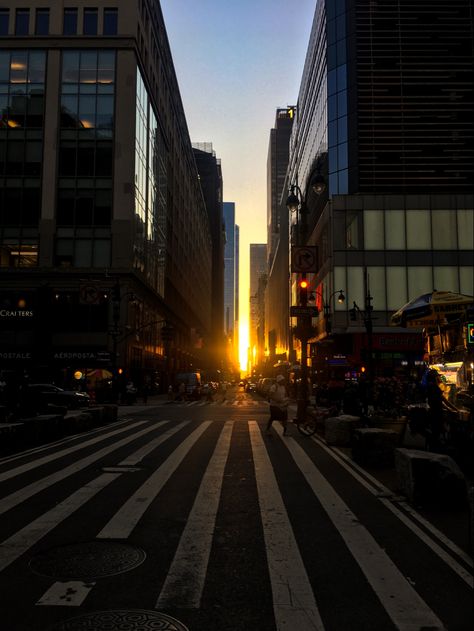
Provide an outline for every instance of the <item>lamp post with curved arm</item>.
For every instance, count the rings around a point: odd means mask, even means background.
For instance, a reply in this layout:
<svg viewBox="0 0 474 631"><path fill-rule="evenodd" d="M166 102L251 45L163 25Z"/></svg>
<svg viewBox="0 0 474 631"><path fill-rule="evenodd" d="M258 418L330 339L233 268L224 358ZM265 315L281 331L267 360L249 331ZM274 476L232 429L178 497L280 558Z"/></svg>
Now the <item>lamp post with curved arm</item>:
<svg viewBox="0 0 474 631"><path fill-rule="evenodd" d="M319 296L323 302L323 312L325 323L325 330L327 333L331 333L332 326L330 317L331 315L331 307L330 302L333 297L338 293L337 302L340 304L344 304L345 300L345 295L343 289L337 290L331 293L330 296L325 299L320 291L316 290L312 291L311 293Z"/></svg>
<svg viewBox="0 0 474 631"><path fill-rule="evenodd" d="M300 275L298 286L299 288L298 305L290 307L297 315L297 326L294 333L301 343L301 380L297 395L297 424L305 421L308 398L308 352L308 342L312 335L311 316L312 318L311 307L307 307L308 289L307 273L317 272L315 259L313 268L307 261L311 261L311 251L308 247L306 253L304 249L306 245L308 227L307 222L308 210L306 197L296 182L290 186L289 193L286 204L290 214L296 213L296 233L292 233L293 238L291 243L292 253L292 265L293 263L293 252L296 248L300 248L299 263L296 270L292 268L292 272ZM309 184L315 193L319 195L325 190L326 184L324 179L319 172L311 179Z"/></svg>

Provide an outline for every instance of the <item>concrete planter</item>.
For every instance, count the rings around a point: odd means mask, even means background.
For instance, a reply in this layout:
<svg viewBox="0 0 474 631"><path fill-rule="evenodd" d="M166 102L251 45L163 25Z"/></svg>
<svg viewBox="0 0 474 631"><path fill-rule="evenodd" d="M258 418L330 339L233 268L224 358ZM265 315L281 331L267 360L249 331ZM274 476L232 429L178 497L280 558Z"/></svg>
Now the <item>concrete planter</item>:
<svg viewBox="0 0 474 631"><path fill-rule="evenodd" d="M369 427L374 428L395 432L398 438L398 445L402 445L404 439L405 433L407 426L407 417L392 418L394 417L379 417L375 416L373 417L369 417Z"/></svg>

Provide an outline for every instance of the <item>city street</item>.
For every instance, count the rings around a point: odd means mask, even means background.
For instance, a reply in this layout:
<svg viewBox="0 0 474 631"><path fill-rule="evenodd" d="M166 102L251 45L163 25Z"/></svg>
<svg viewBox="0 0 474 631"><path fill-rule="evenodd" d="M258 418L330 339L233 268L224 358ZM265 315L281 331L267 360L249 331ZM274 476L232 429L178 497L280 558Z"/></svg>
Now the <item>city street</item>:
<svg viewBox="0 0 474 631"><path fill-rule="evenodd" d="M24 631L164 629L198 631L374 631L469 630L473 628L473 566L468 549L466 513L418 512L391 488L390 472L370 473L355 465L345 451L328 447L320 437L304 438L290 422L288 436L282 436L282 426L275 421L270 435L264 434L269 405L261 397L235 388L209 402L174 402L151 397L147 405L120 406L117 422L0 459L0 570L1 630Z"/></svg>

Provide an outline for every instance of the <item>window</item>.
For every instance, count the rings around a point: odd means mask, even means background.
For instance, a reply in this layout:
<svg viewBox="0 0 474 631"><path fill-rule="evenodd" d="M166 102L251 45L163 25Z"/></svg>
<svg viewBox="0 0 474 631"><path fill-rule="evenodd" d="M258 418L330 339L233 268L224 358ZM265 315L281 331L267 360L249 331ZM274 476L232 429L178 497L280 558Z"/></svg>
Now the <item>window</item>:
<svg viewBox="0 0 474 631"><path fill-rule="evenodd" d="M29 9L16 9L15 31L15 35L24 36L29 34Z"/></svg>
<svg viewBox="0 0 474 631"><path fill-rule="evenodd" d="M117 35L118 29L118 13L117 9L110 9L104 9L103 35Z"/></svg>
<svg viewBox="0 0 474 631"><path fill-rule="evenodd" d="M4 36L8 35L9 31L9 10L7 9L0 9L0 36Z"/></svg>
<svg viewBox="0 0 474 631"><path fill-rule="evenodd" d="M98 9L84 9L83 22L83 34L90 36L97 35L98 31Z"/></svg>
<svg viewBox="0 0 474 631"><path fill-rule="evenodd" d="M384 218L383 211L377 210L364 210L364 242L366 250L384 250Z"/></svg>
<svg viewBox="0 0 474 631"><path fill-rule="evenodd" d="M63 28L63 35L77 35L77 9L73 8L73 9L64 9Z"/></svg>
<svg viewBox="0 0 474 631"><path fill-rule="evenodd" d="M0 50L0 82L1 86L0 97L1 123L3 127L16 128L41 128L43 123L44 99L44 83L46 60L46 55L44 51L36 50L5 50Z"/></svg>
<svg viewBox="0 0 474 631"><path fill-rule="evenodd" d="M45 36L49 34L49 9L36 9L36 15L35 34L38 35Z"/></svg>
<svg viewBox="0 0 474 631"><path fill-rule="evenodd" d="M31 239L21 243L16 239L4 239L0 244L0 267L33 267L37 266L38 256L38 245L37 240L33 240Z"/></svg>

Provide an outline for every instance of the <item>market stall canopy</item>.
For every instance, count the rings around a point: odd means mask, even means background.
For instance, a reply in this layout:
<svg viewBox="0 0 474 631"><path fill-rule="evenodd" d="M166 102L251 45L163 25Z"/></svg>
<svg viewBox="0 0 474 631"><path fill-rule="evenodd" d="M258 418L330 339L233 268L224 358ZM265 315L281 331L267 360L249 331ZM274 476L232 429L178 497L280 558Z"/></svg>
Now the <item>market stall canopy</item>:
<svg viewBox="0 0 474 631"><path fill-rule="evenodd" d="M474 304L474 297L449 291L435 291L422 295L409 302L399 309L391 318L390 325L395 326L421 328L436 327L447 323L454 318L465 312L468 306Z"/></svg>

